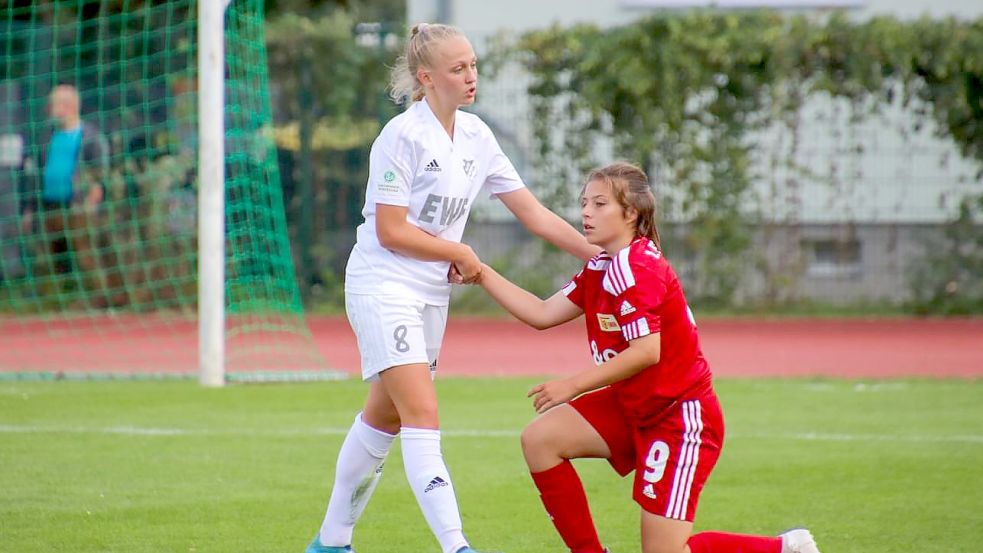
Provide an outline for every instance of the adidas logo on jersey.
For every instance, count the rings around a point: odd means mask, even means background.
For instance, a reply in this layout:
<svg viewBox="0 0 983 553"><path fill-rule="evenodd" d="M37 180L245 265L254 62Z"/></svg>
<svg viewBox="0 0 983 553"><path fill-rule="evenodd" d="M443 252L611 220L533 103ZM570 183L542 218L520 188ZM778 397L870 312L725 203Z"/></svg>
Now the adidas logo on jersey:
<svg viewBox="0 0 983 553"><path fill-rule="evenodd" d="M637 310L626 300L621 304L620 309L620 315L625 316L632 313Z"/></svg>
<svg viewBox="0 0 983 553"><path fill-rule="evenodd" d="M434 477L424 490L424 493L427 493L437 488L448 486L448 482L447 482L439 476Z"/></svg>
<svg viewBox="0 0 983 553"><path fill-rule="evenodd" d="M434 159L425 167L425 171L432 172L440 172L441 168L440 167L435 159Z"/></svg>

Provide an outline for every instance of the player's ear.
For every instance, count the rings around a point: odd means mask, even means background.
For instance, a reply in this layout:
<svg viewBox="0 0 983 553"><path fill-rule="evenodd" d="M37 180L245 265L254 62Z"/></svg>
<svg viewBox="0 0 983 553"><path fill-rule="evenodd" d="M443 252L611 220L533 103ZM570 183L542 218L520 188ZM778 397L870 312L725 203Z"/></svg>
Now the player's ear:
<svg viewBox="0 0 983 553"><path fill-rule="evenodd" d="M639 214L637 209L630 206L625 209L625 214L626 222L633 227L637 227L638 218Z"/></svg>
<svg viewBox="0 0 983 553"><path fill-rule="evenodd" d="M419 82L426 88L431 88L433 85L433 81L429 73L429 71L422 67L419 67L417 70L416 76Z"/></svg>

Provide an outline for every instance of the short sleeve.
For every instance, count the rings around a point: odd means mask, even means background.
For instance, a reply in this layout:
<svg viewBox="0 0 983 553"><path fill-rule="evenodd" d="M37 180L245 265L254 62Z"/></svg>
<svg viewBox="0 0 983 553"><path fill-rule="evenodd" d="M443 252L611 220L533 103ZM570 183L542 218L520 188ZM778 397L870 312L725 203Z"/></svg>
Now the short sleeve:
<svg viewBox="0 0 983 553"><path fill-rule="evenodd" d="M367 197L376 203L400 206L408 206L410 202L411 187L414 179L415 151L411 142L406 136L389 136L381 135L373 146L370 156Z"/></svg>
<svg viewBox="0 0 983 553"><path fill-rule="evenodd" d="M485 183L489 193L492 197L517 190L526 186L525 185L511 162L501 149L501 148L494 136L489 132L488 137L493 153L489 162L489 169Z"/></svg>
<svg viewBox="0 0 983 553"><path fill-rule="evenodd" d="M584 308L584 277L586 269L586 265L581 271L574 276L568 284L561 288L562 293L573 303L583 310Z"/></svg>

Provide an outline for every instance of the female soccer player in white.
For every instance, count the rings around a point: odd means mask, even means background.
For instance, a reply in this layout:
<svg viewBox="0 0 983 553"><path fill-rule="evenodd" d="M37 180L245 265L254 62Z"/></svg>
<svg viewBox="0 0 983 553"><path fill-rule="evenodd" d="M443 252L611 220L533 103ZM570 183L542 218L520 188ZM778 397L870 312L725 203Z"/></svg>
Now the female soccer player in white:
<svg viewBox="0 0 983 553"><path fill-rule="evenodd" d="M377 483L394 437L400 434L405 473L428 523L444 553L472 553L463 531L453 485L441 453L437 401L432 379L445 327L450 289L449 268L458 281L471 282L481 270L481 263L471 248L460 242L471 206L482 188L502 201L528 230L585 261L598 252L574 228L541 205L526 188L489 129L477 116L457 110L474 102L477 82L476 55L462 31L451 26L422 24L414 27L405 52L392 71L392 97L399 102L409 97L411 105L387 124L371 148L369 175L363 218L346 270L346 310L360 349L363 379L371 383L362 413L358 413L338 455L335 480L322 527L306 553L339 553L351 551L353 529Z"/></svg>
<svg viewBox="0 0 983 553"><path fill-rule="evenodd" d="M543 503L564 543L575 553L603 553L581 482L569 459L585 457L606 458L622 477L634 470L633 499L642 507L641 536L643 553L819 553L810 532L799 528L775 537L712 532L691 533L699 495L719 455L725 427L708 365L700 349L696 326L677 277L661 251L655 223L655 200L644 172L633 164L617 163L591 172L581 196L583 228L588 241L604 248L561 291L544 301L520 288L485 266L477 280L497 302L522 321L538 329L553 327L585 314L589 345L596 367L533 387L529 394L539 415L522 433L523 452Z"/></svg>

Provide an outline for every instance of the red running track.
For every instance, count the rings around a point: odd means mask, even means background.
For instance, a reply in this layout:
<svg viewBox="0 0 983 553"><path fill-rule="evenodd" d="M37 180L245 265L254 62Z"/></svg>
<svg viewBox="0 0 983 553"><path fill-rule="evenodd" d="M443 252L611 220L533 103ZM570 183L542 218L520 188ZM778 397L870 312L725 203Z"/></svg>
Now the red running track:
<svg viewBox="0 0 983 553"><path fill-rule="evenodd" d="M701 344L715 375L733 377L766 376L820 376L858 378L887 378L913 376L946 377L983 377L983 319L774 320L748 319L711 319L700 323ZM585 339L582 319L545 331L532 330L512 320L452 317L449 322L439 362L439 372L444 375L551 375L584 369L593 364ZM309 321L319 348L335 367L355 374L359 365L354 336L343 318L323 318Z"/></svg>
<svg viewBox="0 0 983 553"><path fill-rule="evenodd" d="M713 319L700 322L701 343L712 369L717 376L821 376L854 378L935 377L983 377L983 319L879 319L875 320ZM0 318L0 371L96 372L101 373L194 373L197 361L197 333L192 320L168 320L150 315L125 315L95 319L22 322L13 318ZM440 374L457 376L510 375L555 375L587 368L592 364L580 320L549 331L534 331L512 320L457 317L450 317L440 361ZM249 365L265 371L317 368L315 346L332 367L357 376L360 365L354 337L344 317L308 318L314 344L294 333L242 333L229 339L227 350L230 372Z"/></svg>

